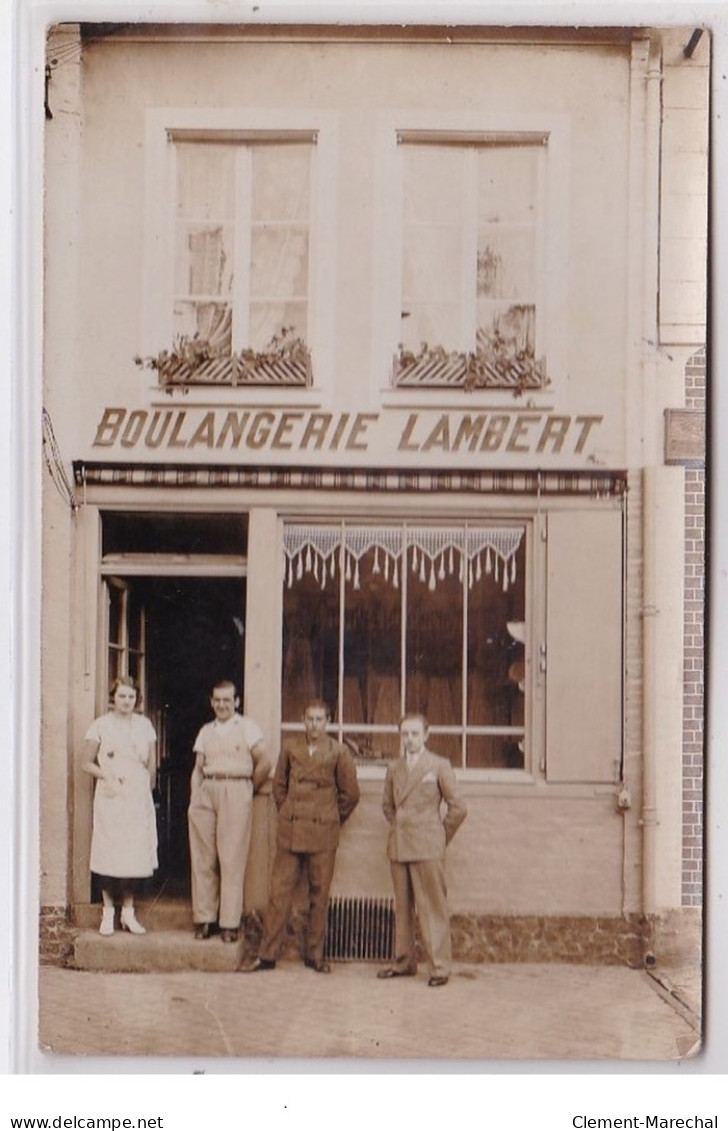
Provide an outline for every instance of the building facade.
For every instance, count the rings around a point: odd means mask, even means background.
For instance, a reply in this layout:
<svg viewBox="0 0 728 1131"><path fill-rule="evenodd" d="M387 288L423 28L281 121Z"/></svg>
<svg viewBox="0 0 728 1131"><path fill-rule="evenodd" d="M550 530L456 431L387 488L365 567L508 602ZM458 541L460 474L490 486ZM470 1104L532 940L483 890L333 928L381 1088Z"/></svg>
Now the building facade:
<svg viewBox="0 0 728 1131"><path fill-rule="evenodd" d="M404 710L428 715L432 747L453 761L470 814L448 857L450 895L460 956L641 962L672 949L699 917L702 783L702 493L709 41L687 29L536 29L62 25L49 34L47 84L44 543L42 789L42 934L48 955L57 932L92 921L89 867L92 784L77 768L85 728L104 709L113 676L132 673L157 730L160 869L148 892L156 907L185 906L189 895L186 813L194 734L208 717L211 682L232 677L275 751L284 735L301 729L305 699L322 695L332 707L332 732L355 754L363 799L342 835L333 893L376 901L391 896L381 798L386 761L397 755L397 723ZM245 907L264 907L275 824L269 795L258 797Z"/></svg>

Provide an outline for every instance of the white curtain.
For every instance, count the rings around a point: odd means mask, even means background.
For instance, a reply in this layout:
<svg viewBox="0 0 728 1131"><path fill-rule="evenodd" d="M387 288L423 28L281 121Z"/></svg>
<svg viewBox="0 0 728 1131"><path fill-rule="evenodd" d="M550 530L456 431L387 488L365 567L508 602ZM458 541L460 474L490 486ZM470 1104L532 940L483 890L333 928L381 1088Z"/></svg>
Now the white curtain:
<svg viewBox="0 0 728 1131"><path fill-rule="evenodd" d="M286 562L286 579L288 587L306 574L312 574L323 588L329 578L334 578L338 564L342 564L346 580L359 590L361 584L361 562L366 554L373 552L372 574L380 574L395 588L399 587L402 558L407 552L410 569L433 591L439 582L456 573L462 582L466 570L469 589L485 576L491 576L506 591L516 579L516 555L524 534L524 527L460 526L456 527L386 526L368 525L344 526L305 524L291 524L284 529L284 551Z"/></svg>

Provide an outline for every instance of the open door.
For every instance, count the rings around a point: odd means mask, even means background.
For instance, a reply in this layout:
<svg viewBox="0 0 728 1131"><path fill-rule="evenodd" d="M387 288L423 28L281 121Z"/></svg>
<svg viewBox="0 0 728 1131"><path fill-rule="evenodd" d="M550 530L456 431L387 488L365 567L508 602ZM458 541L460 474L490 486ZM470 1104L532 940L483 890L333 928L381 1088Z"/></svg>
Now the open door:
<svg viewBox="0 0 728 1131"><path fill-rule="evenodd" d="M190 777L194 761L192 750L199 728L212 718L210 699L211 686L219 679L231 679L243 695L247 554L247 515L199 515L112 512L102 515L103 544L101 566L104 633L98 702L104 707L109 686L118 675L129 674L140 688L139 709L150 718L158 736L155 796L159 839L159 870L145 885L148 895L186 899L189 894L189 856L187 818Z"/></svg>
<svg viewBox="0 0 728 1131"><path fill-rule="evenodd" d="M108 603L108 672L110 683L117 675L129 674L139 683L141 710L150 717L158 736L155 798L157 811L159 843L159 871L146 885L148 893L185 898L189 893L189 858L187 822L190 777L194 761L192 750L199 728L212 717L209 701L212 684L218 679L232 679L243 694L245 585L244 578L194 577L109 577L105 579Z"/></svg>

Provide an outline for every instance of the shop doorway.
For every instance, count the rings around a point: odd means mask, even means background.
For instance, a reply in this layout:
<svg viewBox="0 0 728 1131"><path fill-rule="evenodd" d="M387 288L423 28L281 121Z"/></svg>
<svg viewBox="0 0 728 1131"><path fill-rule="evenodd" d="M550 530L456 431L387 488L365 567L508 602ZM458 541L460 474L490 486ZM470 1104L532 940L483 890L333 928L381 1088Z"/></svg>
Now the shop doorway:
<svg viewBox="0 0 728 1131"><path fill-rule="evenodd" d="M232 680L244 697L247 524L237 516L181 516L127 515L104 516L104 552L102 556L102 617L105 625L106 657L100 673L100 697L118 674L130 674L141 690L140 709L151 718L158 737L155 799L159 841L159 870L145 885L145 897L183 899L189 898L189 852L187 822L190 777L194 762L193 745L200 727L212 718L210 695L213 684L220 679Z"/></svg>
<svg viewBox="0 0 728 1131"><path fill-rule="evenodd" d="M131 657L128 666L142 688L141 710L151 718L158 736L158 763L155 795L159 841L159 871L146 885L149 894L185 898L189 893L189 856L187 826L190 775L194 764L193 745L200 727L212 717L209 700L212 686L218 679L231 679L243 695L245 579L232 578L139 577L134 579L111 577L106 580L110 608L120 602L126 606ZM109 653L117 653L117 668L123 659L119 645L109 636ZM119 621L111 617L110 629Z"/></svg>
<svg viewBox="0 0 728 1131"><path fill-rule="evenodd" d="M210 691L217 679L232 679L243 694L245 582L231 579L181 579L151 580L147 586L148 632L148 658L147 683L150 705L156 718L159 737L159 756L156 799L157 803L160 865L157 880L161 891L171 895L189 894L189 856L187 826L190 776L194 760L192 750L199 728L211 718Z"/></svg>

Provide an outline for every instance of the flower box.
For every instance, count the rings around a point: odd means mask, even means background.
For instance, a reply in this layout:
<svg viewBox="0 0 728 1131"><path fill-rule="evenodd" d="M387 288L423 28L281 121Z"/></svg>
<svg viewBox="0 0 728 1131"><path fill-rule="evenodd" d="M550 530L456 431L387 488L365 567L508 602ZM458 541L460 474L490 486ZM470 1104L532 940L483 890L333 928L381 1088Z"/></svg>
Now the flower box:
<svg viewBox="0 0 728 1131"><path fill-rule="evenodd" d="M300 339L291 337L285 329L278 338L274 338L267 349L259 352L247 349L234 353L224 351L197 337L176 339L172 349L150 357L135 357L136 365L157 371L160 385L165 388L205 385L236 386L286 386L307 387L312 383L312 376L310 352Z"/></svg>

